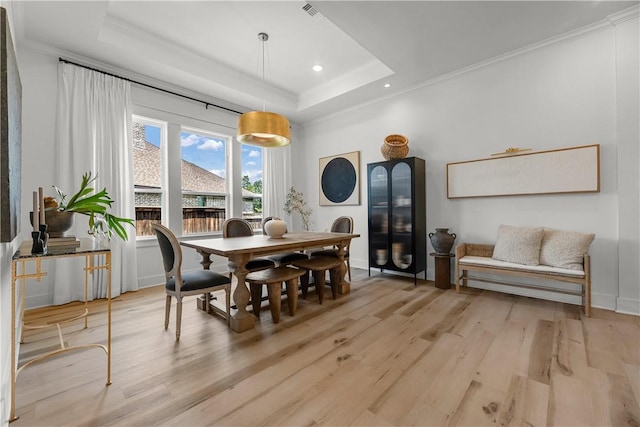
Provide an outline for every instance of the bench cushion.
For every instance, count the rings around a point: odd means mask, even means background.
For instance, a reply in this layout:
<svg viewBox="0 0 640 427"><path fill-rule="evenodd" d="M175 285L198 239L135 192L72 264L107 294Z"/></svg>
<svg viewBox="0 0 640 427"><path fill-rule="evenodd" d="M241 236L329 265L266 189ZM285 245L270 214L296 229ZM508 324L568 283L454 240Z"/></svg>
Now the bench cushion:
<svg viewBox="0 0 640 427"><path fill-rule="evenodd" d="M545 228L540 252L540 263L551 266L567 269L583 271L583 256L589 252L589 248L595 236L594 234L558 230Z"/></svg>
<svg viewBox="0 0 640 427"><path fill-rule="evenodd" d="M502 261L487 257L471 256L466 255L459 260L459 264L464 265L471 265L505 269L531 272L536 273L549 273L560 274L573 277L584 277L585 272L572 269L562 268L545 265L536 265L534 266Z"/></svg>
<svg viewBox="0 0 640 427"><path fill-rule="evenodd" d="M497 260L526 265L539 265L540 251L544 229L541 227L522 227L503 225L499 225L497 238L492 257Z"/></svg>

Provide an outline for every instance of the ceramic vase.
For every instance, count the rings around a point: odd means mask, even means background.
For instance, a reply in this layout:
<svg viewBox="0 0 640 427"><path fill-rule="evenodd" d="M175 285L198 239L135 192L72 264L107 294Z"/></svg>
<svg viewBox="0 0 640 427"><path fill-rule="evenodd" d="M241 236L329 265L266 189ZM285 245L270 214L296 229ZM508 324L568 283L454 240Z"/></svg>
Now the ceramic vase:
<svg viewBox="0 0 640 427"><path fill-rule="evenodd" d="M64 237L66 231L70 229L73 224L74 212L62 211L57 211L45 211L45 222L47 225L47 231L49 235L49 238L57 238ZM29 212L31 225L33 223L33 212Z"/></svg>
<svg viewBox="0 0 640 427"><path fill-rule="evenodd" d="M265 223L264 228L267 235L271 238L282 238L287 231L287 227L285 222L279 219L271 219Z"/></svg>
<svg viewBox="0 0 640 427"><path fill-rule="evenodd" d="M448 233L448 228L436 228L436 232L428 234L432 245L437 255L444 255L449 254L454 243L456 237L456 233Z"/></svg>

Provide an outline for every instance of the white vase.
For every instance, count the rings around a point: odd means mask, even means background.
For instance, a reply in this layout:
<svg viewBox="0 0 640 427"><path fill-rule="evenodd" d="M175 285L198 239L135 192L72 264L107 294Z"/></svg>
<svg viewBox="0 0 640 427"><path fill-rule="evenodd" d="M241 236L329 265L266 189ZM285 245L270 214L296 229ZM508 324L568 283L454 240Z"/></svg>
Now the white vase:
<svg viewBox="0 0 640 427"><path fill-rule="evenodd" d="M271 238L282 238L287 231L287 227L285 222L279 219L271 219L265 223L264 228L267 235Z"/></svg>

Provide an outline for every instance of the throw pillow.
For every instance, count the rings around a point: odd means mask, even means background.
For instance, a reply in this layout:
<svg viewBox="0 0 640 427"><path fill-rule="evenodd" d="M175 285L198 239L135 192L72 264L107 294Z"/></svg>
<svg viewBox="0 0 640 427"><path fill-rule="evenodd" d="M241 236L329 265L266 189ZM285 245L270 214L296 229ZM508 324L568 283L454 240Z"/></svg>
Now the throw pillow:
<svg viewBox="0 0 640 427"><path fill-rule="evenodd" d="M581 271L583 270L583 255L588 253L590 245L595 237L595 234L566 231L545 228L544 231L540 253L540 263L555 267Z"/></svg>
<svg viewBox="0 0 640 427"><path fill-rule="evenodd" d="M492 258L503 261L529 265L539 265L540 250L544 229L540 227L522 227L503 225L499 225L498 234Z"/></svg>

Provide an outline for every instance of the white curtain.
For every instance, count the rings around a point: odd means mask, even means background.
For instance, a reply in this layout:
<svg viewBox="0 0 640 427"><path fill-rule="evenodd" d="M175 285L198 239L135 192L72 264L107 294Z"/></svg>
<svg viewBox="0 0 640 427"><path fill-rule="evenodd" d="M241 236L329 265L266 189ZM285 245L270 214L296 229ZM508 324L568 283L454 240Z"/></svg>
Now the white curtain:
<svg viewBox="0 0 640 427"><path fill-rule="evenodd" d="M98 191L105 188L114 201L109 212L120 217L135 218L132 160L132 118L130 82L69 64L59 63L58 72L58 84L56 156L55 184L69 194L78 191L83 173L91 172L98 177L93 186ZM116 234L111 241L112 296L116 296L123 292L137 289L137 274L135 229L126 225L129 238L125 243ZM84 264L71 266L72 259L59 259L55 269L54 292L54 305L84 299ZM106 274L101 271L93 274L89 291L89 299L106 297ZM74 228L69 232L79 237L87 237L88 217L76 213L74 220Z"/></svg>
<svg viewBox="0 0 640 427"><path fill-rule="evenodd" d="M290 222L292 218L285 218L283 208L287 192L291 186L291 172L290 168L291 150L291 146L276 148L264 148L263 151L263 212L263 217L272 216L278 217L286 220L289 224L289 230L293 228Z"/></svg>

